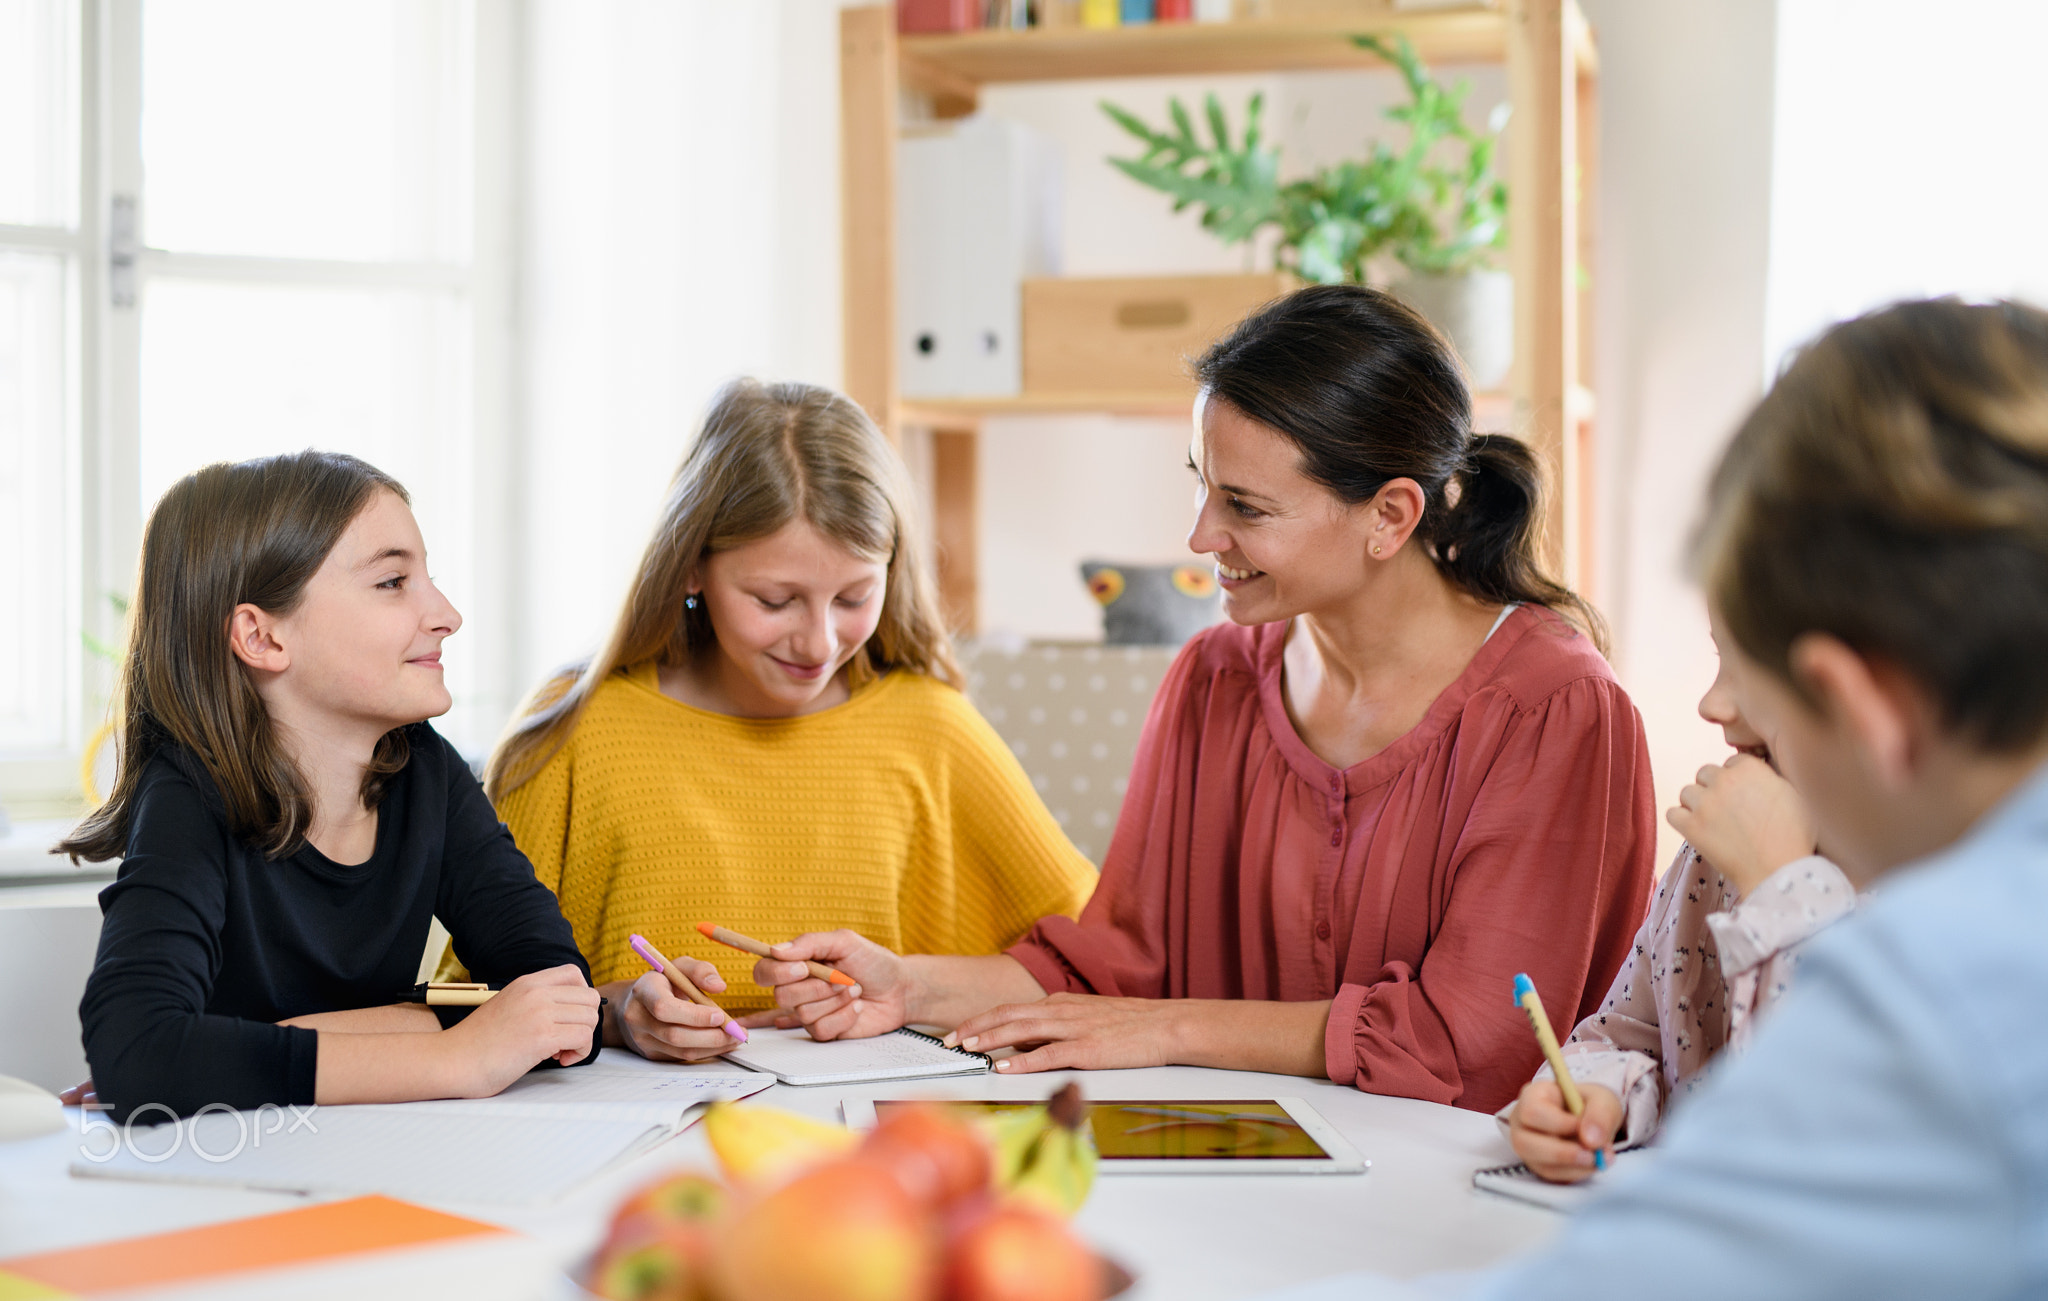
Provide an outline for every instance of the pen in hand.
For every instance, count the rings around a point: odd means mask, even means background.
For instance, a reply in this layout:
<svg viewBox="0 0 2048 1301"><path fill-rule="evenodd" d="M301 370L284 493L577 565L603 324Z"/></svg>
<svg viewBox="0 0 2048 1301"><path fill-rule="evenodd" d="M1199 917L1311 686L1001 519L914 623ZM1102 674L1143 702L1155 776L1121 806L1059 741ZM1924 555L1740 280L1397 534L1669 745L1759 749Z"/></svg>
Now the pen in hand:
<svg viewBox="0 0 2048 1301"><path fill-rule="evenodd" d="M703 993L647 940L638 934L630 936L630 945L651 967L665 975L676 990L697 1004L718 1011L722 1011L716 1003ZM722 1028L727 1035L736 1042L745 1043L749 1040L747 1033L735 1020L728 1017Z"/></svg>
<svg viewBox="0 0 2048 1301"><path fill-rule="evenodd" d="M1551 1067L1567 1111L1574 1116L1581 1116L1584 1111L1583 1098L1570 1074L1555 1034L1532 982L1526 974L1517 974L1514 981L1515 1003L1525 1011L1540 1048ZM1605 1151L1595 1150L1593 1154L1594 1168L1603 1172L1607 1165Z"/></svg>
<svg viewBox="0 0 2048 1301"><path fill-rule="evenodd" d="M715 942L764 958L779 960L769 945L712 923L701 922L696 925L699 932ZM806 960L805 965L812 976L837 986L852 987L857 983L853 978L824 964Z"/></svg>

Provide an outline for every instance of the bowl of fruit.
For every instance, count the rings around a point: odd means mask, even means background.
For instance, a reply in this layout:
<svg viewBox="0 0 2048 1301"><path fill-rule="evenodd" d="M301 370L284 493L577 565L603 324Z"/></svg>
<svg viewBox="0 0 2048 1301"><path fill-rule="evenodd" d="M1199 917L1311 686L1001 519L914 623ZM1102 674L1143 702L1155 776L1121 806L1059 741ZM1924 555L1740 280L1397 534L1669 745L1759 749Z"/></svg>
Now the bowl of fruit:
<svg viewBox="0 0 2048 1301"><path fill-rule="evenodd" d="M962 1118L936 1103L892 1109L867 1136L767 1106L719 1103L703 1121L721 1173L681 1172L643 1188L617 1209L604 1243L579 1273L579 1286L607 1301L1102 1301L1130 1288L1131 1275L1080 1240L1067 1223L1092 1188L1097 1156L1078 1088L1069 1083L1045 1105L1000 1113L984 1122Z"/></svg>

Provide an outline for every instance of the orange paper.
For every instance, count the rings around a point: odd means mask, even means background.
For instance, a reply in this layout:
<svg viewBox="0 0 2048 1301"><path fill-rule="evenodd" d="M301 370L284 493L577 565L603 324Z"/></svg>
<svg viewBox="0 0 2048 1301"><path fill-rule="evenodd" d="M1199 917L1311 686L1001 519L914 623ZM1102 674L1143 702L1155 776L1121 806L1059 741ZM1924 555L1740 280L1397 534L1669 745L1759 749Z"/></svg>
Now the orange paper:
<svg viewBox="0 0 2048 1301"><path fill-rule="evenodd" d="M366 1196L272 1214L170 1232L0 1260L0 1298L81 1295L147 1286L167 1286L225 1274L317 1262L370 1251L510 1233L505 1229L380 1196ZM50 1289L39 1294L30 1284Z"/></svg>

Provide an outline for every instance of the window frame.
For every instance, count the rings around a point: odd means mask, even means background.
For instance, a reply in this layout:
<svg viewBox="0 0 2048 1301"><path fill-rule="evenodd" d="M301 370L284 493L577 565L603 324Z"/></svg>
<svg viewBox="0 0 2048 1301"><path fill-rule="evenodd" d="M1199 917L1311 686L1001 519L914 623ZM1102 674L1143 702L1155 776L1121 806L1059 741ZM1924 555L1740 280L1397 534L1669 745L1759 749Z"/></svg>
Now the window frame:
<svg viewBox="0 0 2048 1301"><path fill-rule="evenodd" d="M347 285L449 291L466 300L469 325L472 535L472 597L463 614L473 629L499 629L502 635L465 639L464 653L476 657L473 749L515 704L514 657L506 633L519 625L513 576L516 425L513 392L520 52L523 40L522 7L475 0L472 23L472 223L468 263L372 262L169 252L144 245L133 250L135 295L125 307L112 303L112 207L118 195L142 200L141 119L143 0L81 0L75 15L79 28L77 223L73 229L0 225L0 250L57 251L70 258L73 312L65 425L71 502L63 544L70 573L66 637L70 643L65 744L53 750L0 752L0 805L15 819L74 816L84 810L79 766L115 687L115 669L84 649L87 636L117 646L124 632L107 594L132 588L146 507L140 500L141 294L149 276L282 285Z"/></svg>

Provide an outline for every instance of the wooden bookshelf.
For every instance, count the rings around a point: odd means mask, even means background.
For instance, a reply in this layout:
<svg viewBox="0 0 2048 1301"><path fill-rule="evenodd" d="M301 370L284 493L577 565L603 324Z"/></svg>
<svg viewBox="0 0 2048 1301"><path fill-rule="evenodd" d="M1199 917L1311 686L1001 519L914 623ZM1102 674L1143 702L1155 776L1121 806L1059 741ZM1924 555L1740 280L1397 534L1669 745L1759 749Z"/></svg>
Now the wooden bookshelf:
<svg viewBox="0 0 2048 1301"><path fill-rule="evenodd" d="M897 405L897 417L900 425L965 432L976 429L985 418L1077 414L1097 414L1168 419L1189 418L1195 389L1169 392L1038 392L1007 396L905 399ZM1473 394L1474 428L1481 432L1502 432L1514 421L1514 397L1505 390ZM1594 395L1582 386L1573 386L1568 397L1568 409L1575 421L1590 421L1594 413Z"/></svg>
<svg viewBox="0 0 2048 1301"><path fill-rule="evenodd" d="M1553 563L1583 593L1598 595L1594 571L1597 444L1588 362L1594 234L1579 197L1596 191L1598 47L1574 0L1512 0L1451 10L1396 12L1388 0L1326 0L1315 17L1200 24L1155 24L1107 30L1064 28L897 36L891 7L879 5L842 10L842 126L846 389L892 432L911 426L939 430L936 533L943 540L940 578L950 617L964 630L976 627L974 440L982 420L993 416L1092 413L1172 418L1188 413L1192 392L1026 393L1015 397L902 401L896 367L895 155L900 91L924 96L937 117L973 113L981 87L988 84L1350 68L1385 73L1379 58L1351 43L1352 34L1404 33L1431 64L1494 62L1507 66L1514 125L1510 161L1510 265L1516 284L1515 361L1507 392L1475 398L1478 428L1508 430L1528 440L1550 466L1554 491L1544 539Z"/></svg>
<svg viewBox="0 0 2048 1301"><path fill-rule="evenodd" d="M1378 57L1352 43L1354 34L1405 34L1430 64L1506 62L1510 27L1500 12L1482 8L1424 13L1375 12L1365 6L1358 17L1284 21L1245 21L1226 24L1152 24L1103 30L1072 28L982 31L900 37L899 59L903 84L948 105L972 97L979 85L1150 76L1255 73L1383 67ZM1579 71L1597 71L1597 53L1584 22L1573 22L1573 61Z"/></svg>

